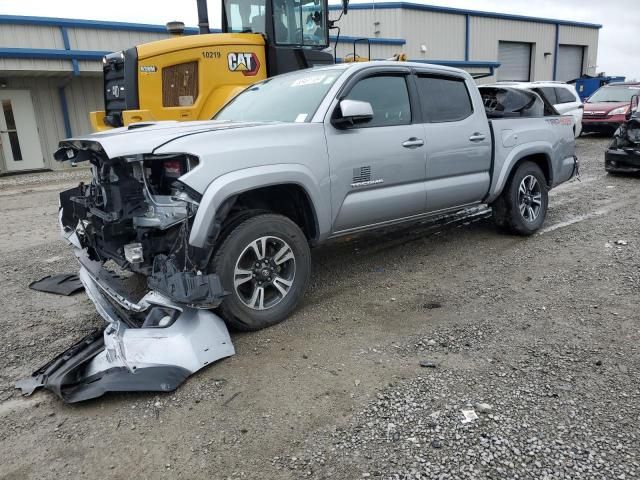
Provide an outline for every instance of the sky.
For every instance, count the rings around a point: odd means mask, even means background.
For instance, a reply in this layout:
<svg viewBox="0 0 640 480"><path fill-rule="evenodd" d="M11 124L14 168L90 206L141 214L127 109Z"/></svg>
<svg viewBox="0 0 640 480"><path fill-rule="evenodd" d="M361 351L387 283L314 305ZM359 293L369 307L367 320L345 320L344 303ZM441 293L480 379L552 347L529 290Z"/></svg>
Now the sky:
<svg viewBox="0 0 640 480"><path fill-rule="evenodd" d="M638 12L639 0L427 0L407 0L411 2L504 13L508 13L594 23L604 25L600 32L597 71L613 75L624 75L629 78L640 79L640 62L638 58L640 43ZM106 2L94 0L0 0L0 13L7 14L77 18L159 24L172 20L179 20L190 26L197 26L196 0L110 0ZM220 22L220 0L208 0L211 26L216 27ZM352 0L352 3L362 3L362 0ZM338 3L338 0L329 0L329 3Z"/></svg>

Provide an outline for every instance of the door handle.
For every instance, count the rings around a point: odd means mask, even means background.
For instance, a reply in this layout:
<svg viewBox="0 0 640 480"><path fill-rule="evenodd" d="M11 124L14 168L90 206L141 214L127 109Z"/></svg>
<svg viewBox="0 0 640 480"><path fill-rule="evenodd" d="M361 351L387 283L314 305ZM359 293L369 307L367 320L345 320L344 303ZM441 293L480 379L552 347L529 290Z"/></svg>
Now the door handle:
<svg viewBox="0 0 640 480"><path fill-rule="evenodd" d="M469 137L469 140L472 142L479 142L485 140L486 136L483 134L477 132L475 133Z"/></svg>
<svg viewBox="0 0 640 480"><path fill-rule="evenodd" d="M410 148L419 147L424 145L424 140L416 138L417 137L412 137L402 143L402 146L406 148Z"/></svg>

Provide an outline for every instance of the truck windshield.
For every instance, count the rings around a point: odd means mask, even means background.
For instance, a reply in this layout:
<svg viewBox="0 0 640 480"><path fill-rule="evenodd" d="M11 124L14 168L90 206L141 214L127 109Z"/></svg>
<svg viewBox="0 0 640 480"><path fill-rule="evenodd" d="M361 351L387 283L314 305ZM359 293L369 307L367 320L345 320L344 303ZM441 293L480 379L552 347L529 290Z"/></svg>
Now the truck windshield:
<svg viewBox="0 0 640 480"><path fill-rule="evenodd" d="M213 119L219 120L248 121L309 122L328 91L343 71L342 69L319 69L273 77L250 87L241 93L218 113Z"/></svg>
<svg viewBox="0 0 640 480"><path fill-rule="evenodd" d="M265 33L265 0L225 0L224 4L227 23L227 32L242 32Z"/></svg>
<svg viewBox="0 0 640 480"><path fill-rule="evenodd" d="M587 101L587 103L612 102L620 103L621 102L630 102L632 96L640 94L640 86L609 86L601 88L592 95Z"/></svg>

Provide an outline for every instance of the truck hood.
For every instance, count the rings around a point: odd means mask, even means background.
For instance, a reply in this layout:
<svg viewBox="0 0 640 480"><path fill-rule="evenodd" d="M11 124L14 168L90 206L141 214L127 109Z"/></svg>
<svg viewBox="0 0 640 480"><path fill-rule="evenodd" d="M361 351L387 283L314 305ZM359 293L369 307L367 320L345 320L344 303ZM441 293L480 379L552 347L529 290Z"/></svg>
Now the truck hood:
<svg viewBox="0 0 640 480"><path fill-rule="evenodd" d="M91 134L86 136L69 138L60 142L59 146L63 149L69 147L80 150L102 150L107 157L114 158L126 155L147 154L152 153L157 148L165 145L178 138L190 135L220 130L247 128L265 124L261 123L222 121L200 121L184 122L172 121L150 122L132 124L128 126ZM56 160L63 161L67 158L56 155Z"/></svg>

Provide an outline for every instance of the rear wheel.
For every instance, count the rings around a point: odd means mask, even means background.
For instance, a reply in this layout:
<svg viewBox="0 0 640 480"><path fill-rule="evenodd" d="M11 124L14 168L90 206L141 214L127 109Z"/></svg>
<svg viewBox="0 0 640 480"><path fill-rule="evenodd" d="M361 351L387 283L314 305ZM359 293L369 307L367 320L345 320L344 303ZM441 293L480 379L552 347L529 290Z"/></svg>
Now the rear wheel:
<svg viewBox="0 0 640 480"><path fill-rule="evenodd" d="M545 177L539 166L532 162L526 161L519 165L510 177L501 195L492 206L494 219L497 225L512 233L523 235L531 235L541 228L545 218L548 206L548 190Z"/></svg>
<svg viewBox="0 0 640 480"><path fill-rule="evenodd" d="M262 329L283 321L295 308L304 294L309 281L311 268L309 247L305 235L295 223L285 216L273 214L260 214L240 222L231 229L211 261L212 271L217 272L225 289L229 293L220 306L220 312L229 325L239 330L249 331Z"/></svg>

